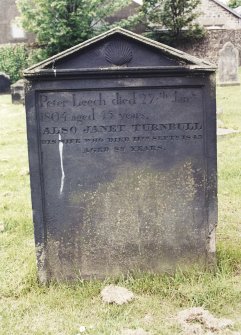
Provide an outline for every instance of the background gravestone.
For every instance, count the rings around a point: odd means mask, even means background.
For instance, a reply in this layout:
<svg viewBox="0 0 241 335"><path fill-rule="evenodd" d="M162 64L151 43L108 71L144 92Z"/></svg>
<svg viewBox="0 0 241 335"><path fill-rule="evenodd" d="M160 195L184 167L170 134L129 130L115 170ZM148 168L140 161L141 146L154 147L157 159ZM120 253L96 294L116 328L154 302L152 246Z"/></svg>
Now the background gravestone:
<svg viewBox="0 0 241 335"><path fill-rule="evenodd" d="M25 82L22 78L15 83L11 85L11 91L12 103L15 104L24 104L24 84Z"/></svg>
<svg viewBox="0 0 241 335"><path fill-rule="evenodd" d="M10 89L10 77L4 73L0 72L0 93L9 93Z"/></svg>
<svg viewBox="0 0 241 335"><path fill-rule="evenodd" d="M219 54L218 70L219 78L219 85L221 86L225 86L240 85L238 74L239 58L239 53L238 49L234 47L234 46L231 42L227 42L220 51Z"/></svg>
<svg viewBox="0 0 241 335"><path fill-rule="evenodd" d="M122 29L114 29L91 40L76 46L24 71L28 82L26 88L26 104L31 186L39 276L41 281L97 277L113 276L133 270L149 271L158 273L169 272L197 264L204 266L215 261L215 229L217 222L216 176L216 127L215 92L215 70L212 65L169 47Z"/></svg>

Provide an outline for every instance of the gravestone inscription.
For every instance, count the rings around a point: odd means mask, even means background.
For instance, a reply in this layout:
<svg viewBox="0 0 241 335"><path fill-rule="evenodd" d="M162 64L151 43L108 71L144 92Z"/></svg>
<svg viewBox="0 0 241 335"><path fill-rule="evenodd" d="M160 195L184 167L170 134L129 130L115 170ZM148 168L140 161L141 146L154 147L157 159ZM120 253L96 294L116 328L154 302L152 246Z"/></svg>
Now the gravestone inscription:
<svg viewBox="0 0 241 335"><path fill-rule="evenodd" d="M214 70L212 66L173 49L121 29L114 29L96 38L24 72L30 84L27 89L26 100L31 183L39 273L41 281L97 277L113 276L133 270L140 270L161 273L197 263L203 266L212 262L215 254L216 198L216 151ZM118 47L125 52L119 56L110 52L112 46ZM51 67L53 60L56 68Z"/></svg>
<svg viewBox="0 0 241 335"><path fill-rule="evenodd" d="M234 47L234 46L231 42L227 42L220 51L219 54L218 70L219 76L219 85L222 86L229 86L240 85L240 83L238 75L239 57L239 53L238 49Z"/></svg>

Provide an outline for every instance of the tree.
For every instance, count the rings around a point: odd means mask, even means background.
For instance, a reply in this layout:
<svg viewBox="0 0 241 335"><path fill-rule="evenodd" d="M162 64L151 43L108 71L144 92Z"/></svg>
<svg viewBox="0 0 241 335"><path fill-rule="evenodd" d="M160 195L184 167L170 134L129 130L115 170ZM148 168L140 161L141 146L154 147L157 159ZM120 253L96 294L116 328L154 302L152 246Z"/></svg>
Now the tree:
<svg viewBox="0 0 241 335"><path fill-rule="evenodd" d="M196 7L200 4L200 0L144 0L143 9L142 8L143 13L146 18L146 21L151 31L154 32L158 30L157 27L161 28L160 30L164 31L166 28L166 33L159 33L160 36L173 44L181 40L186 39L197 39L203 37L205 31L194 21L199 15Z"/></svg>
<svg viewBox="0 0 241 335"><path fill-rule="evenodd" d="M229 7L232 8L236 8L240 6L241 6L241 0L230 0L228 4Z"/></svg>
<svg viewBox="0 0 241 335"><path fill-rule="evenodd" d="M103 0L23 0L18 0L18 7L20 11L22 24L23 28L27 31L35 34L37 43L45 54L45 57L53 55L72 46L82 42L107 29L109 26L105 19L107 16L111 15L116 11L128 4L128 0L119 0L117 1Z"/></svg>

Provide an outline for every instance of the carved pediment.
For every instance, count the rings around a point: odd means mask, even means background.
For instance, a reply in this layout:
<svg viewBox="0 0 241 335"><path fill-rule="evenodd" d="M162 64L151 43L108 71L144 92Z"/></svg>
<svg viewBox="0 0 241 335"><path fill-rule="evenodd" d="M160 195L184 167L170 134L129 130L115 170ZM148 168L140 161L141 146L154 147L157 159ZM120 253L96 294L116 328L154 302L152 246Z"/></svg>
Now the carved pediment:
<svg viewBox="0 0 241 335"><path fill-rule="evenodd" d="M80 70L93 69L98 70L118 68L132 68L177 67L196 66L204 68L210 68L211 64L178 50L144 37L120 28L114 28L114 29L73 47L31 67L25 71L25 74L36 72L46 69L59 70Z"/></svg>

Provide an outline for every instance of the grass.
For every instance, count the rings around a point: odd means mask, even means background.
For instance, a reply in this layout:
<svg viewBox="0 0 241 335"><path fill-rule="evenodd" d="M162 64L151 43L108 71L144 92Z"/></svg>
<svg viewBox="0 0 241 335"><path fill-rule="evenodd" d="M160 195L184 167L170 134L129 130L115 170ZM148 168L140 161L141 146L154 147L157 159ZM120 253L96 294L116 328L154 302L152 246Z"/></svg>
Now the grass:
<svg viewBox="0 0 241 335"><path fill-rule="evenodd" d="M181 330L175 321L175 314L182 309L194 306L202 306L218 316L230 318L235 321L234 330L241 330L241 168L241 133L226 135L218 138L219 222L217 234L217 252L218 264L216 273L199 271L194 269L187 273L178 272L173 276L162 276L139 273L132 273L127 278L107 279L103 282L97 281L80 281L74 284L60 284L52 283L47 287L40 286L37 280L34 247L26 142L25 115L22 106L11 105L9 95L0 96L1 135L0 140L0 190L1 194L0 205L0 226L2 230L0 237L0 335L78 335L80 325L86 326L86 334L115 335L120 334L123 328L142 328L154 335L170 335L181 334ZM218 108L224 110L220 117L225 127L241 130L241 112L238 108L241 104L241 87L223 87L217 89ZM99 294L102 287L110 283L115 283L131 289L137 297L131 304L123 306L106 305L102 303Z"/></svg>

